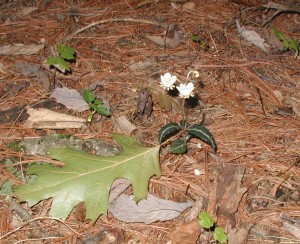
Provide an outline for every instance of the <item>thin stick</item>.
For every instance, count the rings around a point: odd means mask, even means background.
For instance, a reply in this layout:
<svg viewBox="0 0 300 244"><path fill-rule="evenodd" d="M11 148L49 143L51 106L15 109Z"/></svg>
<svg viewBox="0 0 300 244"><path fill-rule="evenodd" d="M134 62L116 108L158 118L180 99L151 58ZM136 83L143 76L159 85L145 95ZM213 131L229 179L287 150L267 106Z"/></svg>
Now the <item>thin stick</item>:
<svg viewBox="0 0 300 244"><path fill-rule="evenodd" d="M101 24L113 22L131 22L147 24L159 26L166 28L169 25L163 24L161 24L157 22L149 21L141 19L123 18L116 18L112 19L106 19L91 23L79 29L70 35L62 39L60 42L65 42L73 38L80 33L88 29Z"/></svg>

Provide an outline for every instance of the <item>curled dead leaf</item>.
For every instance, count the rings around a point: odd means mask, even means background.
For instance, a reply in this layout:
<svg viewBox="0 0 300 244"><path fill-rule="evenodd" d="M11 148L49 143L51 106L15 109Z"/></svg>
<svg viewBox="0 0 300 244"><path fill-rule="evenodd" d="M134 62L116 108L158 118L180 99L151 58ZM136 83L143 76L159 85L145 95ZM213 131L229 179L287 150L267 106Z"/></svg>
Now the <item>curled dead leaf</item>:
<svg viewBox="0 0 300 244"><path fill-rule="evenodd" d="M160 46L166 46L171 48L175 48L179 46L181 42L181 38L178 30L179 30L177 25L175 24L171 24L168 29L166 33L167 34L163 36L151 35L144 36L148 39L156 44Z"/></svg>

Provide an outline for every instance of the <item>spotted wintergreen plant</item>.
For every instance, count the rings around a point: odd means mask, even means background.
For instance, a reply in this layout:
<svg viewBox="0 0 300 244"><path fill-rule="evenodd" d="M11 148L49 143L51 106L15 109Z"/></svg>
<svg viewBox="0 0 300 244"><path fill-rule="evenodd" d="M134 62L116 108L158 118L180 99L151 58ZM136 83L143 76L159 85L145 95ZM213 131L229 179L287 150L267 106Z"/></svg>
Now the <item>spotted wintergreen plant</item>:
<svg viewBox="0 0 300 244"><path fill-rule="evenodd" d="M199 214L199 224L204 228L212 231L213 236L215 240L222 244L227 242L227 236L224 230L220 227L216 226L214 221L210 214L204 211L201 211Z"/></svg>
<svg viewBox="0 0 300 244"><path fill-rule="evenodd" d="M175 84L178 80L176 76L174 76L169 73L161 76L161 80L160 85L167 91L172 90L176 88L179 93L179 97L183 99L182 101L183 119L180 123L171 122L165 125L160 129L159 134L159 142L162 143L166 141L172 137L178 135L170 144L170 149L171 153L179 154L183 154L187 152L187 143L193 136L207 143L212 146L215 151L217 147L215 140L212 135L208 129L204 125L200 124L191 124L186 120L184 108L186 99L194 96L194 91L195 87L193 82L188 82L188 79L191 73L197 78L200 74L196 71L190 71L187 76L185 83L180 83L176 87Z"/></svg>

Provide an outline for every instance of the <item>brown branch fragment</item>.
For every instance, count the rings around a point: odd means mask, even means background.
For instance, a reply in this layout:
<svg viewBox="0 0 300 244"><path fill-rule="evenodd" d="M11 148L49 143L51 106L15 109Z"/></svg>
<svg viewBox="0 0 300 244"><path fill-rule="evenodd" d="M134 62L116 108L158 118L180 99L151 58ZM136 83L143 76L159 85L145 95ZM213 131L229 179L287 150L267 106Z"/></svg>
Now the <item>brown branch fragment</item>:
<svg viewBox="0 0 300 244"><path fill-rule="evenodd" d="M70 35L63 38L60 42L65 42L70 40L80 33L88 29L101 24L113 22L130 22L146 24L154 25L159 26L166 28L168 25L157 23L159 22L155 22L141 19L123 18L116 18L112 19L106 19L94 22L79 29Z"/></svg>

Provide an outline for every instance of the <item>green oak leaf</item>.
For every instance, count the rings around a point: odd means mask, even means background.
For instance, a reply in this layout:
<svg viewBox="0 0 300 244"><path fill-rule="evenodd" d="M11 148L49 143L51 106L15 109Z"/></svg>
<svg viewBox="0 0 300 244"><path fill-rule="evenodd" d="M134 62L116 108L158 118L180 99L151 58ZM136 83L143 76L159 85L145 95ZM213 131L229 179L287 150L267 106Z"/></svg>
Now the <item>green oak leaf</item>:
<svg viewBox="0 0 300 244"><path fill-rule="evenodd" d="M50 149L50 157L66 162L64 167L56 167L49 165L35 165L30 167L27 173L37 175L39 179L34 183L18 187L15 193L22 201L27 201L31 207L43 199L53 198L50 215L56 217L61 218L65 220L74 207L81 202L84 202L87 210L86 215L86 219L90 219L94 223L101 214L107 214L109 193L113 181L118 178L123 178L131 180L134 197L137 202L147 197L148 191L148 184L150 177L154 175L160 178L159 150L159 146L148 148L143 146L136 140L130 137L118 134L113 134L113 138L123 149L122 153L116 156L109 157L92 155L84 152L68 148L54 148Z"/></svg>

